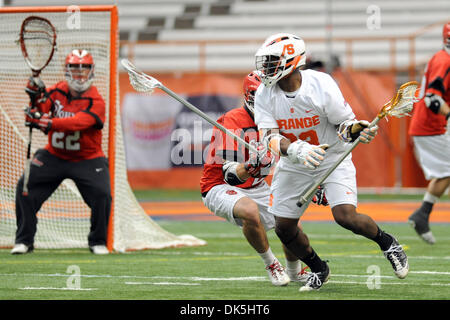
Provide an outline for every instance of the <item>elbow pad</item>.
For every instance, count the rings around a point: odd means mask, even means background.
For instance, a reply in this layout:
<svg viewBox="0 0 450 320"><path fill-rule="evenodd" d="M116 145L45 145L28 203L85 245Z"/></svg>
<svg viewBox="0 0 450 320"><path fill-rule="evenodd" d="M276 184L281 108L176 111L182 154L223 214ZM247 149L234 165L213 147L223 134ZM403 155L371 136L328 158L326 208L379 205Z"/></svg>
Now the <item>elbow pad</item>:
<svg viewBox="0 0 450 320"><path fill-rule="evenodd" d="M433 113L438 114L441 106L444 102L442 98L438 95L428 93L424 98L425 105L433 112Z"/></svg>
<svg viewBox="0 0 450 320"><path fill-rule="evenodd" d="M230 185L235 186L243 183L245 181L243 181L238 177L236 169L239 164L238 162L225 161L225 162L222 167L225 182Z"/></svg>

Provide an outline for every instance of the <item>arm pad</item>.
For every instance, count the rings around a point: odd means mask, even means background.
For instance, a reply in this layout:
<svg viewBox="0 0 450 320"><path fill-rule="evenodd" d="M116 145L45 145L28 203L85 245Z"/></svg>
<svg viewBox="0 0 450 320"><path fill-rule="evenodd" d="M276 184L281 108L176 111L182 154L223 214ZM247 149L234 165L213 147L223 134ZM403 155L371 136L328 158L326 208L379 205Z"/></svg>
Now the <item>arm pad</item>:
<svg viewBox="0 0 450 320"><path fill-rule="evenodd" d="M239 163L230 161L225 161L222 167L225 182L229 184L230 185L235 186L243 183L245 181L240 180L240 179L237 174L236 170Z"/></svg>

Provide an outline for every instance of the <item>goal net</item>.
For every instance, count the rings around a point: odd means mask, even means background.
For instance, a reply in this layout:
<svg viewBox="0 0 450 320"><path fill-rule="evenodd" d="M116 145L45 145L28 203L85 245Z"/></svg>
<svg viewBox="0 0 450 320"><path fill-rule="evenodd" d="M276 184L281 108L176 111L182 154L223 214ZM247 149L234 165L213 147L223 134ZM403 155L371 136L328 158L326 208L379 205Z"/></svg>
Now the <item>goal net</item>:
<svg viewBox="0 0 450 320"><path fill-rule="evenodd" d="M120 252L131 250L152 249L171 247L205 245L204 241L189 235L175 235L163 229L148 216L137 201L129 185L127 178L120 114L118 79L118 15L116 6L73 6L69 7L0 8L0 190L0 247L10 247L14 245L16 227L15 204L15 186L25 167L26 149L28 142L28 129L24 124L24 107L28 105L29 99L24 89L31 72L24 60L17 42L22 21L29 16L34 15L48 18L57 30L57 49L50 64L41 72L41 78L48 87L64 79L64 62L66 55L74 49L87 49L93 54L95 65L95 85L104 99L108 110L103 130L103 149L109 160L113 201L110 223L108 231L108 249ZM85 203L72 180L66 179L44 204L38 213L38 225L34 244L36 248L75 248L88 246L87 239L90 227L90 210ZM31 150L32 154L47 144L47 136L34 129Z"/></svg>

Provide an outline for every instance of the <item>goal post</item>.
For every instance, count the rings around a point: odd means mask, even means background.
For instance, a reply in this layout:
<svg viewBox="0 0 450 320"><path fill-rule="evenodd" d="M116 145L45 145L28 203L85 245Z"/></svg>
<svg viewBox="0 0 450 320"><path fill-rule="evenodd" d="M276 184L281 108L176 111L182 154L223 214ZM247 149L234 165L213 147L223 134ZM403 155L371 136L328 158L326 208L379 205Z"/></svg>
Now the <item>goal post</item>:
<svg viewBox="0 0 450 320"><path fill-rule="evenodd" d="M87 49L93 54L95 65L95 84L106 103L107 109L103 132L102 148L108 157L111 180L112 205L108 233L107 247L111 251L123 252L132 250L155 249L170 247L206 245L206 242L190 235L175 235L163 229L148 216L135 197L128 182L121 124L118 79L118 11L115 5L99 6L16 7L0 8L0 100L0 247L13 247L16 227L15 208L15 186L25 166L27 138L27 129L24 125L24 108L28 103L29 99L24 90L30 72L22 56L17 41L21 23L28 16L35 15L47 18L55 26L57 33L57 49L52 60L42 73L41 78L48 87L64 79L64 58L73 49ZM38 213L38 223L35 244L35 248L75 248L88 246L87 239L90 227L90 212L72 180L66 179L44 204ZM47 144L47 136L35 129L31 149L33 153Z"/></svg>

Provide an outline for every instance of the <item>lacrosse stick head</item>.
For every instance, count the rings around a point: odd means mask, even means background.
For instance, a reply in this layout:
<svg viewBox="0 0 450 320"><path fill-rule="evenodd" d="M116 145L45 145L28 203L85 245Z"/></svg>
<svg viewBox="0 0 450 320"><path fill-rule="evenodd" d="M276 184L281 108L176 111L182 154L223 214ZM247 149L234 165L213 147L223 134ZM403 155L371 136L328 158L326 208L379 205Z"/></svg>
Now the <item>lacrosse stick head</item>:
<svg viewBox="0 0 450 320"><path fill-rule="evenodd" d="M396 94L394 98L384 105L382 110L378 116L380 119L386 116L393 116L399 118L408 115L412 111L414 103L416 103L419 99L417 98L418 82L414 81L410 81L401 85Z"/></svg>
<svg viewBox="0 0 450 320"><path fill-rule="evenodd" d="M36 16L30 16L23 21L21 26L18 43L20 44L21 51L26 63L32 71L34 77L38 77L41 72L50 62L56 49L56 29L48 19Z"/></svg>
<svg viewBox="0 0 450 320"><path fill-rule="evenodd" d="M122 65L126 70L128 72L130 83L134 89L138 92L146 93L151 94L155 88L159 88L163 85L156 79L144 73L136 68L130 61L126 59L122 59L121 62Z"/></svg>

